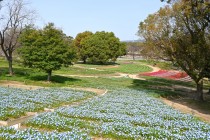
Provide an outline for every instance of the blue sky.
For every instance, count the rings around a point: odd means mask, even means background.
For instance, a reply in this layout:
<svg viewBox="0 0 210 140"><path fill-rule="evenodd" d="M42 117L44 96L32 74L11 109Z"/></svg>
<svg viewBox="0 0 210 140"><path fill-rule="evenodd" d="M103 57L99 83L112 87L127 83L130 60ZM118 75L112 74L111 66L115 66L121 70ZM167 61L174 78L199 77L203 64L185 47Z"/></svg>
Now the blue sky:
<svg viewBox="0 0 210 140"><path fill-rule="evenodd" d="M38 17L36 24L37 26L41 27L49 22L55 23L56 27L63 29L64 33L70 36L75 37L79 33L87 30L92 32L101 31L110 31L114 32L116 36L120 38L121 41L128 40L135 40L140 38L136 34L138 30L138 26L139 22L144 20L148 15L153 13L157 11L160 7L164 5L164 3L161 3L160 0L59 0L61 1L55 0L31 0L31 5L34 10L36 10Z"/></svg>

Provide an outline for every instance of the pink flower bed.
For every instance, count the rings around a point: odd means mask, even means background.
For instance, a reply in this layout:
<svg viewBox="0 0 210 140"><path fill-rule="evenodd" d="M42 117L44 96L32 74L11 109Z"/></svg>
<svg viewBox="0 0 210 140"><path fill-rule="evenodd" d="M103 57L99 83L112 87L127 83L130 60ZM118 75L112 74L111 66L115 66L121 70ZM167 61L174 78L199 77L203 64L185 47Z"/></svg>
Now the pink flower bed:
<svg viewBox="0 0 210 140"><path fill-rule="evenodd" d="M148 76L152 76L159 75L167 72L165 71L167 70L160 70L156 72L143 73L142 75Z"/></svg>
<svg viewBox="0 0 210 140"><path fill-rule="evenodd" d="M182 79L188 77L189 77L185 72L173 71L164 70L160 70L156 72L144 73L140 75L147 76L151 76L164 78L177 80Z"/></svg>
<svg viewBox="0 0 210 140"><path fill-rule="evenodd" d="M179 72L175 74L168 77L166 78L173 79L178 79L183 78L189 76L185 73L183 72Z"/></svg>

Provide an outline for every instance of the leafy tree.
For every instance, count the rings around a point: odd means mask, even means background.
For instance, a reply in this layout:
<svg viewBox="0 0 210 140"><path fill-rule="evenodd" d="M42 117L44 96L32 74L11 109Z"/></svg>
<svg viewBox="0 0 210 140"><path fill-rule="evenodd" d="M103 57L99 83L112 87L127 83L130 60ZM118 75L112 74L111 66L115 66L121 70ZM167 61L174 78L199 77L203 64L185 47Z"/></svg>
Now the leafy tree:
<svg viewBox="0 0 210 140"><path fill-rule="evenodd" d="M60 69L62 65L66 66L70 65L74 58L76 57L73 45L71 45L72 40L68 40L69 36L68 38L60 29L55 28L53 23L49 23L48 25L43 28L45 29L40 30L30 27L26 27L26 28L21 35L20 40L22 46L20 50L19 51L20 55L23 59L23 64L31 68L35 68L39 69L48 73L48 76L47 80L49 81L51 80L52 70L56 70Z"/></svg>
<svg viewBox="0 0 210 140"><path fill-rule="evenodd" d="M74 40L74 45L77 49L78 55L81 60L83 60L84 63L86 63L87 56L86 55L81 52L83 52L82 49L83 49L81 43L81 41L91 36L92 34L93 36L93 33L89 31L87 31L77 34L76 38Z"/></svg>
<svg viewBox="0 0 210 140"><path fill-rule="evenodd" d="M203 100L203 78L209 73L210 55L209 29L210 25L209 18L209 4L203 1L197 0L174 0L170 5L160 9L159 11L154 14L148 16L146 20L140 23L139 28L139 35L146 39L146 45L145 52L153 51L152 57L171 61L181 67L195 82L197 86L197 94L196 98L199 100Z"/></svg>
<svg viewBox="0 0 210 140"><path fill-rule="evenodd" d="M125 43L121 43L119 39L116 37L115 37L114 33L110 32L106 32L102 31L103 32L97 32L89 37L81 41L82 48L81 53L87 56L89 62L94 63L98 63L102 64L106 63L110 61L116 61L117 57L118 57L125 54L126 47Z"/></svg>
<svg viewBox="0 0 210 140"><path fill-rule="evenodd" d="M12 66L13 58L13 53L19 46L18 41L17 41L19 37L24 26L30 21L32 21L34 15L34 11L28 10L26 6L28 5L24 3L23 0L10 0L1 10L3 11L1 16L0 29L0 46L2 51L8 62L9 68L9 74L12 75L13 75L13 70Z"/></svg>

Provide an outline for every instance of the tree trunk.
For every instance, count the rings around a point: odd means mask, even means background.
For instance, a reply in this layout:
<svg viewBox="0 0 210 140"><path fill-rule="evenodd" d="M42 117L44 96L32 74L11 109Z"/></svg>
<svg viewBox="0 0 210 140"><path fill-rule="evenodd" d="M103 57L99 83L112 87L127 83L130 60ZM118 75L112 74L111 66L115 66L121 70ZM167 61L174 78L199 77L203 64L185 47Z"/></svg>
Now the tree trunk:
<svg viewBox="0 0 210 140"><path fill-rule="evenodd" d="M83 58L83 63L86 64L86 58Z"/></svg>
<svg viewBox="0 0 210 140"><path fill-rule="evenodd" d="M133 60L135 60L135 53L133 51Z"/></svg>
<svg viewBox="0 0 210 140"><path fill-rule="evenodd" d="M197 84L196 82L197 87L197 91L195 92L197 92L197 96L196 99L202 101L204 101L203 94L203 80L200 80Z"/></svg>
<svg viewBox="0 0 210 140"><path fill-rule="evenodd" d="M11 75L12 77L13 73L12 61L12 57L11 57L6 60L8 60L9 68L9 75Z"/></svg>
<svg viewBox="0 0 210 140"><path fill-rule="evenodd" d="M52 71L53 70L51 70L47 72L48 74L47 81L50 82L51 81Z"/></svg>

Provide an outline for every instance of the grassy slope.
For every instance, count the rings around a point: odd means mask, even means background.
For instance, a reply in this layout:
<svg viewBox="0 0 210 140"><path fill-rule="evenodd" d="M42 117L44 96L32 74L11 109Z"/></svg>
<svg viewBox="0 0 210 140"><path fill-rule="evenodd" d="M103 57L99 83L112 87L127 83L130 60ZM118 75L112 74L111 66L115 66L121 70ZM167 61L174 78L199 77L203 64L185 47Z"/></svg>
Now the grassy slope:
<svg viewBox="0 0 210 140"><path fill-rule="evenodd" d="M128 64L127 62L121 61L119 63L119 67L113 68L108 68L105 66L96 65L99 70L103 69L105 71L101 71L70 66L69 68L62 68L61 70L53 72L52 83L46 82L47 74L39 71L30 69L24 68L14 63L14 69L15 75L11 76L7 75L7 69L5 60L0 60L0 74L1 80L14 81L24 82L25 84L32 85L58 87L66 86L93 87L97 88L98 87L111 88L109 89L121 87L120 88L126 87L138 89L145 89L154 91L162 93L164 95L168 95L172 92L169 87L165 89L163 88L157 90L156 86L157 87L161 87L165 86L170 87L175 84L179 85L183 85L191 87L195 87L193 83L188 83L162 79L160 78L153 78L145 77L149 80L146 81L129 79L130 78L109 78L110 73L112 76L116 72L135 73L146 71L150 71L150 68L142 65L137 61L134 63ZM107 78L84 78L74 77L60 76L63 74L68 74L72 75L76 74L89 75L107 75ZM85 65L79 64L83 67L93 68L95 65L83 64Z"/></svg>

